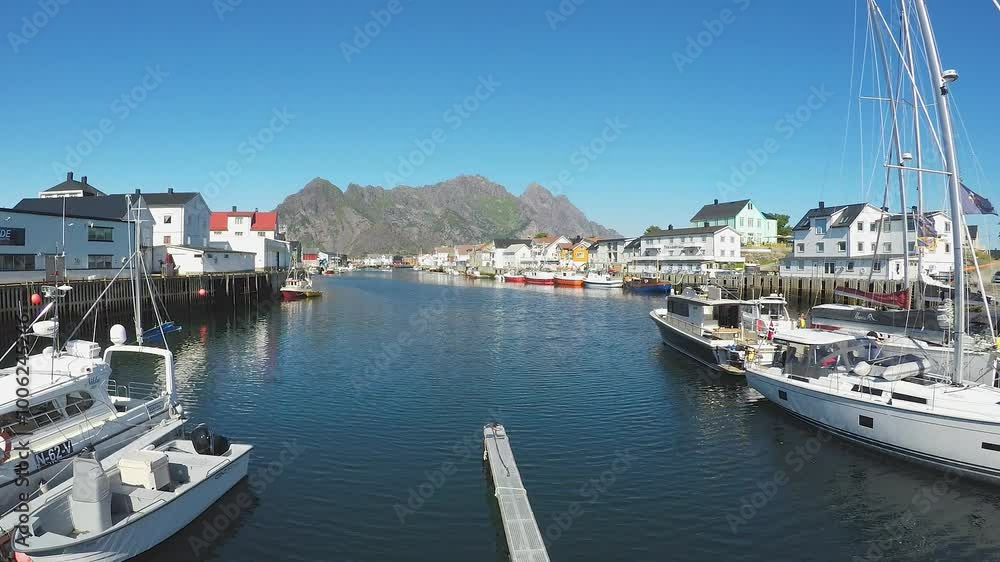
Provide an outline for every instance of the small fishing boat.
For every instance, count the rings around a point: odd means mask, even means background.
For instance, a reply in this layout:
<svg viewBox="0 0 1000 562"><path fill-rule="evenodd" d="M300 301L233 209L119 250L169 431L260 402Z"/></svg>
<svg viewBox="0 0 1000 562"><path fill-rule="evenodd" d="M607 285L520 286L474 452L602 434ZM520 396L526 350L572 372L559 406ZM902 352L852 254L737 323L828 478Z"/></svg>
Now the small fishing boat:
<svg viewBox="0 0 1000 562"><path fill-rule="evenodd" d="M554 277L554 284L558 286L571 287L582 287L586 277L577 273L568 271L563 271L561 272L557 272Z"/></svg>
<svg viewBox="0 0 1000 562"><path fill-rule="evenodd" d="M73 460L73 475L64 485L43 494L29 505L27 522L18 528L13 541L16 560L36 562L121 562L140 555L172 536L206 510L247 475L252 445L230 444L226 438L212 435L203 427L198 427L188 439L174 439L154 448L125 451L113 467L106 467L90 453L82 453Z"/></svg>
<svg viewBox="0 0 1000 562"><path fill-rule="evenodd" d="M672 288L671 283L654 278L647 278L643 278L630 280L624 283L624 288L632 293L643 294L669 295Z"/></svg>
<svg viewBox="0 0 1000 562"><path fill-rule="evenodd" d="M584 286L590 288L623 288L623 281L621 278L615 277L609 274L589 273L584 280Z"/></svg>
<svg viewBox="0 0 1000 562"><path fill-rule="evenodd" d="M523 273L511 273L503 275L503 281L510 283L526 283L526 278Z"/></svg>
<svg viewBox="0 0 1000 562"><path fill-rule="evenodd" d="M314 289L311 278L302 271L292 270L280 290L283 300L288 301L293 301L308 298L313 298L322 296L322 292Z"/></svg>
<svg viewBox="0 0 1000 562"><path fill-rule="evenodd" d="M555 273L550 271L529 271L525 273L525 281L527 284L542 285L553 285L554 281Z"/></svg>

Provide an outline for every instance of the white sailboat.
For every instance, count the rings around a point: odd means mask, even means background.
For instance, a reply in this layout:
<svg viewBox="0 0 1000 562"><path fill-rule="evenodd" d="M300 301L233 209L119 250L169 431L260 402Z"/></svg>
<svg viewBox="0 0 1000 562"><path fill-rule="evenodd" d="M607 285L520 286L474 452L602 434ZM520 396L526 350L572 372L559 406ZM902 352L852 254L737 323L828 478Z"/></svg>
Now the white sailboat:
<svg viewBox="0 0 1000 562"><path fill-rule="evenodd" d="M978 479L1000 483L1000 391L991 385L977 384L966 379L966 343L965 275L962 251L965 234L962 198L971 194L960 183L950 110L949 86L958 76L954 71L942 71L936 43L924 0L902 0L902 29L905 49L912 50L909 21L911 10L915 13L927 58L927 65L935 96L926 103L917 96L917 112L931 103L935 103L951 212L957 226L952 229L955 286L951 345L952 359L943 369L920 354L886 353L873 338L813 330L800 330L773 338L778 350L772 361L748 365L746 376L750 386L790 413L843 438L903 458ZM869 12L882 42L888 25L875 1L869 0ZM905 76L915 87L916 81L912 59L900 52ZM932 171L905 166L901 156L898 164L886 164L890 168L903 169L920 174Z"/></svg>

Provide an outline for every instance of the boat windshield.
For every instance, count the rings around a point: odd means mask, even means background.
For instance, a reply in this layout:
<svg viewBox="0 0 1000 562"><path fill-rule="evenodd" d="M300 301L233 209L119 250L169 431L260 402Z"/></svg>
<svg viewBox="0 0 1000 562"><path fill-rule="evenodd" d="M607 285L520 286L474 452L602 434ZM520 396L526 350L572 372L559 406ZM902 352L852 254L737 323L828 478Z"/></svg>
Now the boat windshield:
<svg viewBox="0 0 1000 562"><path fill-rule="evenodd" d="M787 316L784 305L780 303L769 303L765 302L760 305L762 318L769 318L772 320L782 320L787 319Z"/></svg>
<svg viewBox="0 0 1000 562"><path fill-rule="evenodd" d="M859 338L823 344L808 344L789 342L778 343L779 350L774 356L774 366L782 368L784 373L803 377L816 378L828 375L834 372L849 372L861 361L871 361L879 357L881 350L873 340L866 338Z"/></svg>

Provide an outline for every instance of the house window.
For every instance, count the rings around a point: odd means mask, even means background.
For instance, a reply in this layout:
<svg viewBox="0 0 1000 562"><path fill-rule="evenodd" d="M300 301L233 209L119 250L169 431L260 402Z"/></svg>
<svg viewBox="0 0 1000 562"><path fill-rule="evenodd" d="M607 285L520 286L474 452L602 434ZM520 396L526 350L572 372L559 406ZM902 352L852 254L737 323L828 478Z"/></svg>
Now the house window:
<svg viewBox="0 0 1000 562"><path fill-rule="evenodd" d="M944 247L945 247L945 253L950 253L951 251L951 247L950 243L946 243Z"/></svg>
<svg viewBox="0 0 1000 562"><path fill-rule="evenodd" d="M7 254L5 255L0 255L0 271L35 271L35 254Z"/></svg>
<svg viewBox="0 0 1000 562"><path fill-rule="evenodd" d="M821 219L814 219L814 225L816 233L821 235L826 234L827 230L827 221L826 217Z"/></svg>
<svg viewBox="0 0 1000 562"><path fill-rule="evenodd" d="M907 217L907 227L906 227L908 231L914 231L915 229L915 223L913 218L911 217Z"/></svg>
<svg viewBox="0 0 1000 562"><path fill-rule="evenodd" d="M883 222L882 231L887 233L892 231L891 225L892 227L891 219L884 219Z"/></svg>
<svg viewBox="0 0 1000 562"><path fill-rule="evenodd" d="M877 246L875 242L871 242L871 251L874 252L877 250Z"/></svg>
<svg viewBox="0 0 1000 562"><path fill-rule="evenodd" d="M912 254L913 253L915 253L915 242L911 241L909 242L908 243L908 252Z"/></svg>
<svg viewBox="0 0 1000 562"><path fill-rule="evenodd" d="M864 250L864 243L862 242L858 242L857 244L857 248L858 252L863 252Z"/></svg>
<svg viewBox="0 0 1000 562"><path fill-rule="evenodd" d="M846 241L841 241L839 242L838 243L838 252L842 253L846 252L847 245Z"/></svg>
<svg viewBox="0 0 1000 562"><path fill-rule="evenodd" d="M163 237L163 243L164 245L168 245L172 244L172 236L166 235L164 236Z"/></svg>
<svg viewBox="0 0 1000 562"><path fill-rule="evenodd" d="M854 263L853 261L849 261L847 264L847 271L852 272L854 271Z"/></svg>
<svg viewBox="0 0 1000 562"><path fill-rule="evenodd" d="M950 232L951 230L951 223L949 222L945 222L944 225L944 231L946 232Z"/></svg>
<svg viewBox="0 0 1000 562"><path fill-rule="evenodd" d="M88 255L88 269L111 269L113 266L113 255Z"/></svg>
<svg viewBox="0 0 1000 562"><path fill-rule="evenodd" d="M88 226L88 241L95 242L113 242L113 235L114 229L110 227L106 227Z"/></svg>
<svg viewBox="0 0 1000 562"><path fill-rule="evenodd" d="M262 237L260 238L266 237L266 233L262 231L260 232L258 232L258 237Z"/></svg>
<svg viewBox="0 0 1000 562"><path fill-rule="evenodd" d="M243 224L244 218L245 217L235 217L235 224Z"/></svg>
<svg viewBox="0 0 1000 562"><path fill-rule="evenodd" d="M824 272L827 274L834 274L836 271L835 263L833 262L825 262L824 265Z"/></svg>
<svg viewBox="0 0 1000 562"><path fill-rule="evenodd" d="M172 224L172 216L170 215L165 215L163 218L163 223L166 224Z"/></svg>
<svg viewBox="0 0 1000 562"><path fill-rule="evenodd" d="M873 272L881 272L882 270L882 261L878 260L875 260L872 267Z"/></svg>
<svg viewBox="0 0 1000 562"><path fill-rule="evenodd" d="M219 236L223 235L223 231L215 231L212 233Z"/></svg>
<svg viewBox="0 0 1000 562"><path fill-rule="evenodd" d="M816 243L816 253L824 253L825 249L825 244L821 242L820 243Z"/></svg>
<svg viewBox="0 0 1000 562"><path fill-rule="evenodd" d="M883 245L883 251L886 253L891 253L892 251L892 246L891 242L884 242Z"/></svg>
<svg viewBox="0 0 1000 562"><path fill-rule="evenodd" d="M798 243L797 246L797 252L801 253L805 252L805 244L803 243Z"/></svg>
<svg viewBox="0 0 1000 562"><path fill-rule="evenodd" d="M243 236L244 234L244 232L240 231L235 231L234 234L236 236Z"/></svg>
<svg viewBox="0 0 1000 562"><path fill-rule="evenodd" d="M805 264L804 260L798 260L797 263L797 268L800 270L804 270L804 264Z"/></svg>
<svg viewBox="0 0 1000 562"><path fill-rule="evenodd" d="M859 232L864 230L864 222L860 221L858 222L857 223L857 231L859 231Z"/></svg>
<svg viewBox="0 0 1000 562"><path fill-rule="evenodd" d="M871 224L870 222L869 228L870 232L876 232L877 230L877 224L876 222L872 222Z"/></svg>

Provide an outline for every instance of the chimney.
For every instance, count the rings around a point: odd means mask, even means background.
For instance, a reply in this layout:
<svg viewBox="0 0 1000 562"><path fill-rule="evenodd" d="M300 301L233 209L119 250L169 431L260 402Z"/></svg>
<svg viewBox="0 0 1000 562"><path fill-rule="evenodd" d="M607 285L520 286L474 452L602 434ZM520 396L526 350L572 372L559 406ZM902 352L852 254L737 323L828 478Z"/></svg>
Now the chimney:
<svg viewBox="0 0 1000 562"><path fill-rule="evenodd" d="M233 213L237 212L237 206L232 206L232 211Z"/></svg>
<svg viewBox="0 0 1000 562"><path fill-rule="evenodd" d="M174 192L174 188L168 188L167 191L168 194L173 194Z"/></svg>
<svg viewBox="0 0 1000 562"><path fill-rule="evenodd" d="M825 207L825 202L823 201L819 201L818 206L819 209L824 209Z"/></svg>
<svg viewBox="0 0 1000 562"><path fill-rule="evenodd" d="M673 226L672 224L668 224L668 226L667 230L673 230Z"/></svg>
<svg viewBox="0 0 1000 562"><path fill-rule="evenodd" d="M74 173L72 172L67 172L66 179L67 177L67 181L72 181L74 176Z"/></svg>
<svg viewBox="0 0 1000 562"><path fill-rule="evenodd" d="M884 212L889 212L889 208L888 206L884 206L880 209Z"/></svg>
<svg viewBox="0 0 1000 562"><path fill-rule="evenodd" d="M140 195L141 193L141 189L137 188L135 190L135 195Z"/></svg>
<svg viewBox="0 0 1000 562"><path fill-rule="evenodd" d="M714 205L718 205L719 204L719 200L718 199L714 199Z"/></svg>
<svg viewBox="0 0 1000 562"><path fill-rule="evenodd" d="M87 176L82 176L81 179L81 183L85 185L87 185Z"/></svg>
<svg viewBox="0 0 1000 562"><path fill-rule="evenodd" d="M911 209L912 213L916 214L917 212L917 206L913 205L915 206L911 206Z"/></svg>

